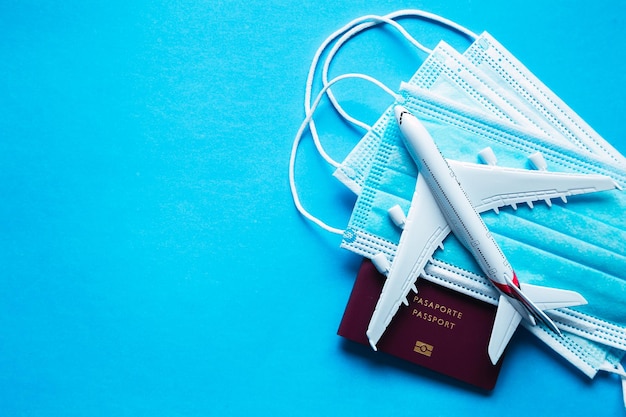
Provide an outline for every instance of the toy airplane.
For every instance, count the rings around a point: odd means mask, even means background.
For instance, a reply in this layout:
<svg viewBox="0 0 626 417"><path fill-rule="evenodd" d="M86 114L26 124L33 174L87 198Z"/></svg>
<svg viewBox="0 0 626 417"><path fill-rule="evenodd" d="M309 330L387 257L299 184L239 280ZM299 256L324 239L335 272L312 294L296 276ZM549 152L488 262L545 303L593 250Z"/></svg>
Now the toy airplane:
<svg viewBox="0 0 626 417"><path fill-rule="evenodd" d="M620 188L612 179L601 175L570 174L496 167L494 162L488 165L465 163L444 159L429 133L417 118L401 106L396 106L395 114L407 148L415 161L419 172L408 216L395 222L404 229L391 267L385 267L388 276L366 333L372 346L376 351L376 345L401 304L408 305L407 297L409 290L416 291L415 281L424 270L424 266L449 233L453 233L476 260L482 270L500 293L498 307L487 351L493 364L497 362L521 320L525 319L533 325L540 321L560 336L560 331L543 310L586 304L586 300L578 292L521 284L511 266L487 228L479 213L505 206L526 203L532 207L532 201L543 200L550 205L550 199L560 197L564 201L570 195Z"/></svg>

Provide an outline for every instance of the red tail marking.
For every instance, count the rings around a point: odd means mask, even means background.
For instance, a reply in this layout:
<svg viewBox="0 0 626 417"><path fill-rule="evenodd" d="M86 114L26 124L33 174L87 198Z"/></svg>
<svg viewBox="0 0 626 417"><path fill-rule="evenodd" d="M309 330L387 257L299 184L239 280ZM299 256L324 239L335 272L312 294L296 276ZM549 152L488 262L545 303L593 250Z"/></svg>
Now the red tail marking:
<svg viewBox="0 0 626 417"><path fill-rule="evenodd" d="M513 290L509 285L500 283L497 282L492 280L491 282L501 291L509 296L516 298ZM511 282L518 288L520 288L520 285L517 277L514 271L513 274L513 278Z"/></svg>

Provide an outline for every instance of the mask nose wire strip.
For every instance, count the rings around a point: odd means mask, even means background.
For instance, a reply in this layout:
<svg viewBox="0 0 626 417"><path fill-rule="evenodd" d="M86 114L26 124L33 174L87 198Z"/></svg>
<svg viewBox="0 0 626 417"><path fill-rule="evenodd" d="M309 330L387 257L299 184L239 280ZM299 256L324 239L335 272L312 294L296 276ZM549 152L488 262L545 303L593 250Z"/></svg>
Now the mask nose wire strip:
<svg viewBox="0 0 626 417"><path fill-rule="evenodd" d="M402 98L396 94L381 82L373 77L364 74L352 73L342 75L335 78L328 82L318 94L295 136L292 147L289 164L289 181L292 197L297 210L306 218L325 230L332 233L342 235L344 230L330 226L308 212L302 205L297 192L297 187L295 181L295 161L298 148L305 130L314 116L313 115L319 104L329 88L336 83L345 79L362 79L370 82L376 85L392 96L394 100L402 100Z"/></svg>
<svg viewBox="0 0 626 417"><path fill-rule="evenodd" d="M333 58L339 48L353 36L371 27L384 23L388 24L395 28L411 43L419 49L429 54L431 51L416 40L398 23L394 19L409 17L419 17L440 23L471 38L476 39L478 35L466 28L452 21L435 14L415 9L398 10L385 16L368 15L353 20L329 36L318 49L312 61L307 78L305 94L305 115L311 111L312 86L315 73L322 54L334 40L343 35L341 39L327 58L324 66L323 79L323 85L328 84L328 69ZM329 164L338 167L339 163L333 160L324 150L319 140L315 124L312 119L309 124L312 137L319 153ZM370 126L352 117L346 113L329 90L328 94L333 106L346 120L368 131Z"/></svg>

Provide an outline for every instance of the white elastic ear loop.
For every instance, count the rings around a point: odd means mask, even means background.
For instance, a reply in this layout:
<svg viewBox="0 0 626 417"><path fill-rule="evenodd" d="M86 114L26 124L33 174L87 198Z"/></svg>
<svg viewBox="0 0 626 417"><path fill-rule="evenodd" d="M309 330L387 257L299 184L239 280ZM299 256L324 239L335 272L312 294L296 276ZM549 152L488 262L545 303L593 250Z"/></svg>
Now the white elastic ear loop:
<svg viewBox="0 0 626 417"><path fill-rule="evenodd" d="M295 181L295 161L298 147L300 143L306 127L310 125L314 113L322 99L330 87L339 81L350 78L357 79L362 79L370 82L378 86L393 97L396 100L401 100L401 97L396 94L390 89L378 80L365 74L352 73L354 74L345 74L337 77L328 82L318 94L295 136L291 152L289 164L289 181L292 197L297 210L306 218L319 226L323 229L332 233L342 235L344 230L330 226L325 223L308 212L302 205L299 198Z"/></svg>
<svg viewBox="0 0 626 417"><path fill-rule="evenodd" d="M598 369L600 370L615 374L619 376L621 380L623 399L625 409L626 407L626 372L624 368L620 363L615 364L617 365L606 364Z"/></svg>
<svg viewBox="0 0 626 417"><path fill-rule="evenodd" d="M437 22L469 37L475 40L479 37L479 35L465 27L453 21L436 14L418 9L402 9L385 15L384 17L394 20L406 17L418 17Z"/></svg>
<svg viewBox="0 0 626 417"><path fill-rule="evenodd" d="M322 80L323 84L327 84L330 64L337 52L345 43L356 35L374 26L385 23L398 30L403 37L418 49L428 54L432 54L432 50L426 47L407 32L405 28L394 20L405 17L419 17L440 23L460 32L465 35L473 39L477 39L478 35L468 29L438 15L419 10L400 10L384 16L369 16L374 21L361 23L348 31L337 41L327 56L325 62L322 72ZM346 120L367 130L369 126L347 114L338 102L330 89L327 94L333 106Z"/></svg>
<svg viewBox="0 0 626 417"><path fill-rule="evenodd" d="M371 27L384 23L388 24L398 30L403 37L416 47L428 54L432 52L409 34L403 26L393 20L405 17L419 17L440 23L471 38L476 39L478 35L466 28L452 21L435 14L419 10L409 9L394 12L384 16L368 15L355 19L329 36L318 49L312 61L308 74L305 95L305 112L309 113L313 80L320 57L327 47L337 38L342 37L334 46L327 57L323 68L322 77L323 85L327 84L330 64L340 47L357 34ZM350 116L340 105L330 90L327 93L333 106L344 119L368 131L370 126ZM311 133L318 152L327 162L336 168L340 165L329 156L322 147L314 122L310 121L310 127Z"/></svg>
<svg viewBox="0 0 626 417"><path fill-rule="evenodd" d="M305 108L305 114L311 113L311 102L314 76L321 56L331 43L340 36L356 26L368 21L374 20L361 29L351 34L348 39L355 34L370 27L385 21L394 26L399 26L399 30L414 42L419 48L426 48L415 40L397 23L383 17L374 15L366 15L353 20L332 34L320 45L313 58L308 72L305 90L305 98L304 102ZM319 140L319 136L313 119L309 123L310 131L317 149L321 156L331 165L337 168L341 165L328 155L323 148ZM346 120L357 125L365 130L369 130L370 126L351 117L341 107L333 97L333 105ZM327 71L323 78L323 84L325 88L328 83ZM335 55L336 49L334 47L331 57Z"/></svg>
<svg viewBox="0 0 626 417"><path fill-rule="evenodd" d="M398 30L403 37L418 49L428 54L432 53L432 50L426 47L414 38L399 24L395 21L382 16L371 17L376 21L363 23L354 27L346 32L341 37L333 46L326 57L322 72L322 82L324 86L328 81L328 74L331 63L339 49L352 38L358 34L374 26L385 23ZM341 106L330 89L327 94L333 106L344 119L366 130L370 130L371 126L351 116Z"/></svg>

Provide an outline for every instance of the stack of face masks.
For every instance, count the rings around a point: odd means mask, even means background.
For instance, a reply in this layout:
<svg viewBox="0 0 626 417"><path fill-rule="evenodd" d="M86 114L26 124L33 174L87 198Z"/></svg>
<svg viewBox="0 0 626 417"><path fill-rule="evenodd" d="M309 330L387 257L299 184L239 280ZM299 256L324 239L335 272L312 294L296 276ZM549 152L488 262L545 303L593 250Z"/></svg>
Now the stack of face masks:
<svg viewBox="0 0 626 417"><path fill-rule="evenodd" d="M369 258L384 255L392 263L401 232L389 218L388 210L397 204L407 213L413 195L417 172L411 157L403 144L392 110L394 105L401 104L421 120L445 157L461 161L476 162L480 151L489 147L497 157L499 166L544 169L562 172L603 174L612 178L622 187L626 187L626 159L588 125L489 34L478 35L438 16L419 11L401 11L385 16L367 16L354 21L334 34L323 44L314 60L307 85L306 109L307 117L297 136L292 153L290 176L294 200L302 213L330 231L343 233L342 247ZM626 297L626 221L623 215L626 208L626 192L612 191L594 195L574 197L569 201L508 208L481 215L522 282L577 291L588 300L585 306L547 311L564 333L560 338L541 325L525 327L591 379L601 370L621 375L626 398L626 375L620 362L626 350L626 313L623 307ZM442 41L428 55L413 77L396 92L386 89L395 100L372 127L368 127L345 113L332 94L332 103L346 119L369 130L343 162L335 163L322 149L311 117L323 93L328 93L332 85L344 78L359 77L381 84L363 75L344 75L329 82L327 72L334 54L349 39L368 27L383 23L392 25L413 44L426 50L394 20L406 16L416 16L440 22L474 40L463 55ZM358 196L349 224L344 231L329 227L306 212L297 198L293 168L298 143L306 126L309 126L320 153L336 167L335 176ZM445 250L436 252L421 277L489 303L497 304L498 295L471 256L452 235L445 240ZM335 40L335 45L327 57L323 72L324 88L316 101L310 106L312 79L322 53Z"/></svg>

